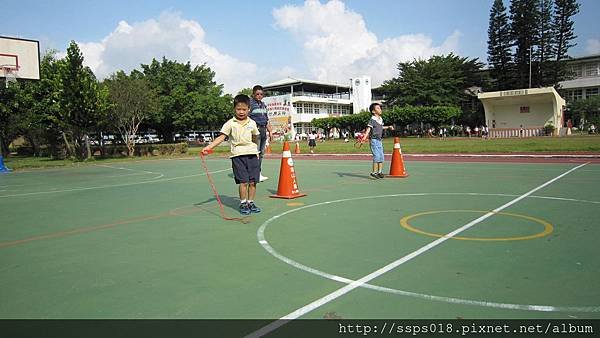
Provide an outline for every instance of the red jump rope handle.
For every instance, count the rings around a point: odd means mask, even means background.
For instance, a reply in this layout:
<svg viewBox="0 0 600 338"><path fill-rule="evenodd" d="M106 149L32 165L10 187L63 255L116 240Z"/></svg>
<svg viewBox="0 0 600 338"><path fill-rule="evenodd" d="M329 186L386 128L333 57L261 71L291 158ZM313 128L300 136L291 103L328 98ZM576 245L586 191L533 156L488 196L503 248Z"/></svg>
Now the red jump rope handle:
<svg viewBox="0 0 600 338"><path fill-rule="evenodd" d="M208 149L210 150L205 150L200 153L202 155L208 155L212 153L213 153L213 149Z"/></svg>

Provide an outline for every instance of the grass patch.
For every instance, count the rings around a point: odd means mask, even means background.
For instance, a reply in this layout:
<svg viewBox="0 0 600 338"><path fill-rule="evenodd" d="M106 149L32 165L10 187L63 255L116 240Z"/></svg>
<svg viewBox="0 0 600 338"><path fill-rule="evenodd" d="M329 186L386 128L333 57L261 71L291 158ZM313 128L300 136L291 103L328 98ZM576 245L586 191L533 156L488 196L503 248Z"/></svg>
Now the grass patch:
<svg viewBox="0 0 600 338"><path fill-rule="evenodd" d="M445 139L433 138L401 138L400 141L403 153L407 154L426 153L519 153L528 152L551 153L578 152L600 152L600 135L592 136L554 137L519 138L503 139L462 138L449 138ZM331 140L323 142L318 142L315 152L324 154L329 153L370 153L369 145L365 144L360 148L355 148L353 141L346 143L342 140ZM393 138L389 137L384 139L384 148L386 153L390 153L393 148ZM216 154L225 154L229 152L229 145L222 145L214 149ZM272 153L282 153L282 143L273 143L272 148ZM309 153L307 141L299 142L301 153ZM188 148L188 154L198 155L201 148ZM296 146L293 141L290 145L292 152Z"/></svg>

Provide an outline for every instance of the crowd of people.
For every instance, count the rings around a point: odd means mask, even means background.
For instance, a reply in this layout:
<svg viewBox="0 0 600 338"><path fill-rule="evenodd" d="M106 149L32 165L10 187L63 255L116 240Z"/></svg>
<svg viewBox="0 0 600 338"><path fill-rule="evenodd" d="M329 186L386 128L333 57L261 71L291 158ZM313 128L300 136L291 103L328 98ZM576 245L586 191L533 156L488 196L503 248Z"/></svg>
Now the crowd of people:
<svg viewBox="0 0 600 338"><path fill-rule="evenodd" d="M475 127L459 125L452 125L450 126L431 127L424 130L417 128L411 129L407 126L403 132L404 136L433 137L445 138L448 137L476 137L489 138L489 128L485 125L476 125Z"/></svg>

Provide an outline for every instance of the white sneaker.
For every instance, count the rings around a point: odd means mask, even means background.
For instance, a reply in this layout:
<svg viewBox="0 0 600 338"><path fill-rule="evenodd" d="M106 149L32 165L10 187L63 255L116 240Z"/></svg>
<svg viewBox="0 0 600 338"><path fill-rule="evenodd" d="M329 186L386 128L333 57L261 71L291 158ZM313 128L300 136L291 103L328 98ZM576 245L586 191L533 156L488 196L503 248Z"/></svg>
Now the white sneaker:
<svg viewBox="0 0 600 338"><path fill-rule="evenodd" d="M261 173L259 180L259 182L262 182L267 180L269 178L265 176L264 177Z"/></svg>

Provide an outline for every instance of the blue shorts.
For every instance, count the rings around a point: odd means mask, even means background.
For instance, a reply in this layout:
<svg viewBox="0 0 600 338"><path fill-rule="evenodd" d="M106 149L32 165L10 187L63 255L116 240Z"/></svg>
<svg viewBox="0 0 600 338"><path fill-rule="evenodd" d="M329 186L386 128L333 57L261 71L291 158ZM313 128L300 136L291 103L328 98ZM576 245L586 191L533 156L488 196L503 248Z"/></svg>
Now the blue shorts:
<svg viewBox="0 0 600 338"><path fill-rule="evenodd" d="M259 159L257 155L239 155L241 156L231 157L235 183L237 184L246 183L258 183L259 181L260 170L259 165Z"/></svg>
<svg viewBox="0 0 600 338"><path fill-rule="evenodd" d="M375 139L371 139L370 142L371 151L373 156L373 162L376 163L383 163L384 161L384 156L382 140Z"/></svg>

